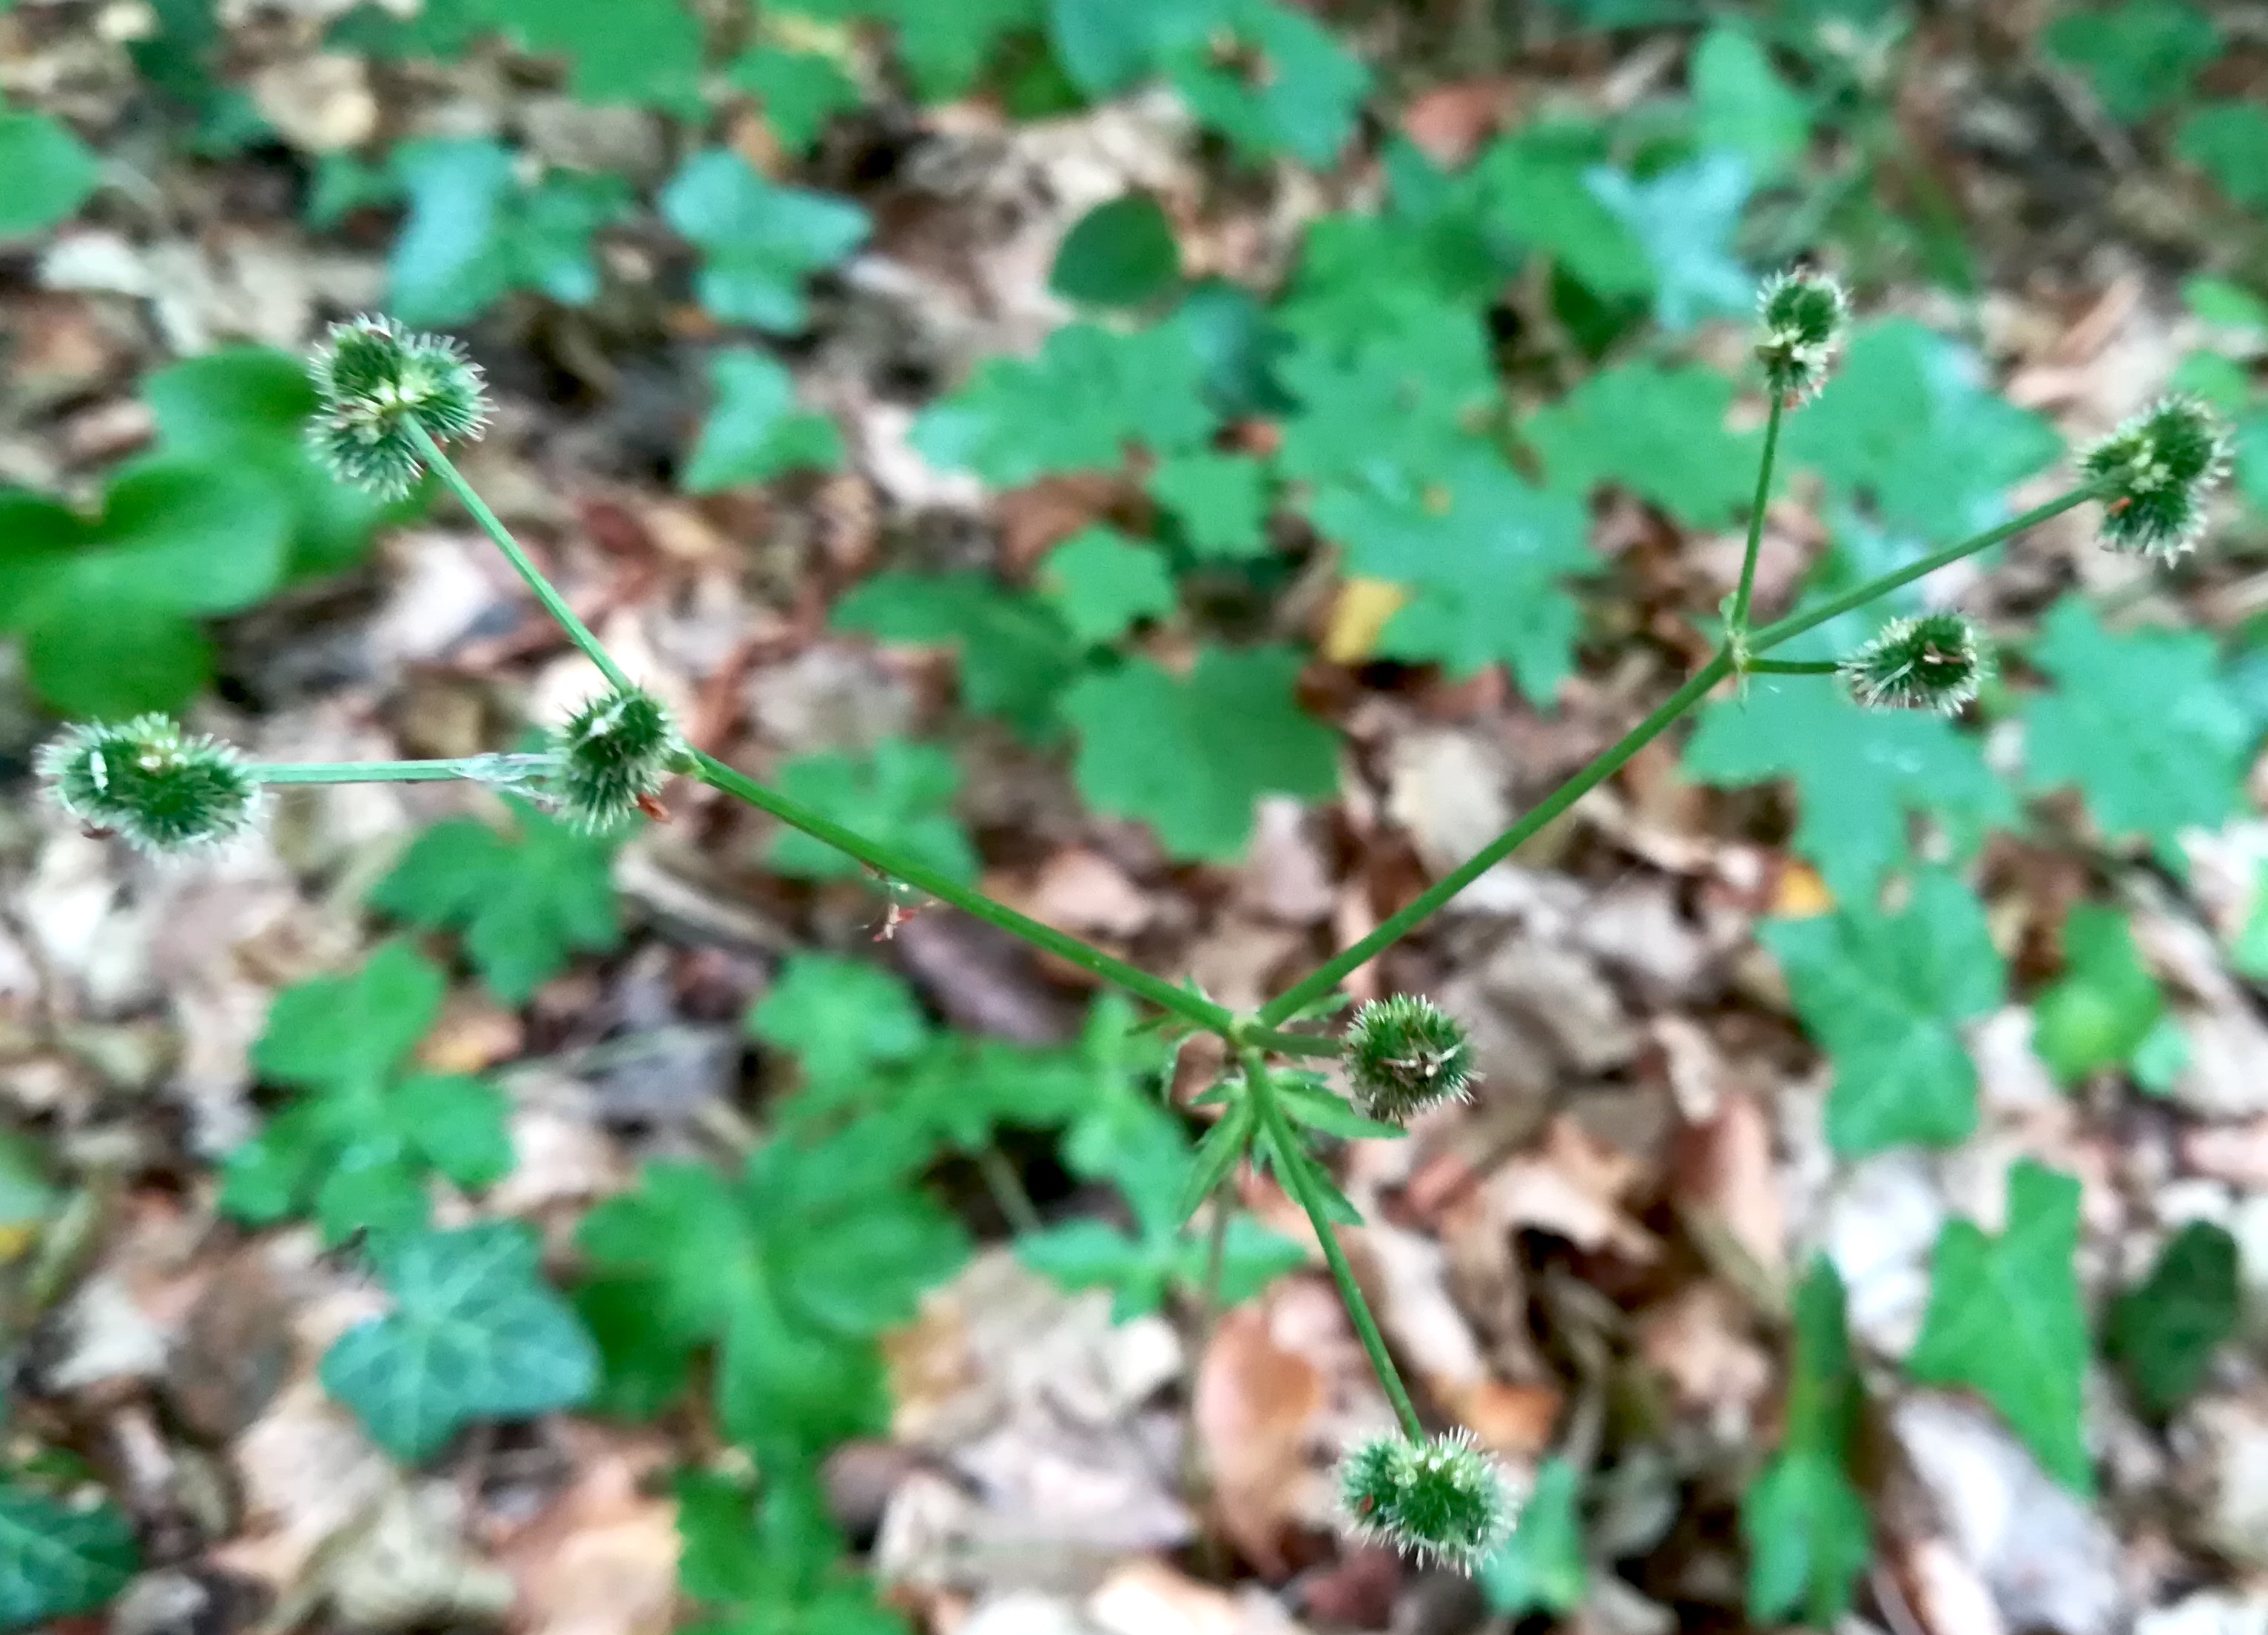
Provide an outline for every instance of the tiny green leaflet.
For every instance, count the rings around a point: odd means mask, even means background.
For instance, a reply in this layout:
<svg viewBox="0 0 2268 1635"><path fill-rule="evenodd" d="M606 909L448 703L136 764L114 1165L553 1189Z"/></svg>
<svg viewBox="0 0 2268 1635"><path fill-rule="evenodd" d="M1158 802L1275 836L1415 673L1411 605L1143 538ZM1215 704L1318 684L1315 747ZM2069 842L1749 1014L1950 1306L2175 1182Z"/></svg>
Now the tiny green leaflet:
<svg viewBox="0 0 2268 1635"><path fill-rule="evenodd" d="M1072 225L1059 247L1049 274L1049 290L1067 300L1107 307L1137 307L1170 292L1180 278L1180 252L1171 223L1154 197L1145 193L1131 193L1097 204Z"/></svg>
<svg viewBox="0 0 2268 1635"><path fill-rule="evenodd" d="M622 931L609 870L621 837L582 835L520 803L515 803L515 823L509 835L472 817L446 820L423 831L369 895L372 906L415 926L460 931L467 955L490 988L508 1004L523 1004L541 983L565 969L576 951L606 952L618 946Z"/></svg>
<svg viewBox="0 0 2268 1635"><path fill-rule="evenodd" d="M1565 1615L1583 1602L1590 1581L1580 1507L1581 1474L1567 1458L1555 1455L1537 1466L1531 1490L1522 1504L1513 1533L1475 1572L1476 1580L1491 1612L1513 1617L1537 1611Z"/></svg>
<svg viewBox="0 0 2268 1635"><path fill-rule="evenodd" d="M515 290L534 290L566 305L587 305L599 294L600 273L590 246L593 233L627 215L632 201L621 178L559 171L529 182L512 153L490 139L432 137L405 143L390 156L389 167L409 195L411 209L389 256L389 308L405 322L421 325L456 324L470 319Z"/></svg>
<svg viewBox="0 0 2268 1635"><path fill-rule="evenodd" d="M1178 604L1171 574L1158 550L1101 524L1081 530L1053 549L1042 561L1038 576L1043 596L1056 608L1078 640L1091 645L1111 643L1138 622L1171 614Z"/></svg>
<svg viewBox="0 0 2268 1635"><path fill-rule="evenodd" d="M1753 302L1756 282L1728 249L1752 189L1753 173L1748 158L1737 153L1716 150L1642 180L1605 166L1586 173L1587 185L1638 240L1653 269L1654 316L1662 328L1673 335L1688 331L1705 318L1749 311Z"/></svg>
<svg viewBox="0 0 2268 1635"><path fill-rule="evenodd" d="M1854 902L1830 915L1768 923L1760 933L1786 971L1798 1013L1835 1064L1825 1119L1830 1143L1839 1154L1854 1159L1906 1141L1952 1145L1972 1133L1977 1123L1977 1072L1959 1030L1992 1011L2003 999L2006 967L1992 942L1982 904L1955 875L1929 869L1915 877L1905 905L1888 913Z"/></svg>
<svg viewBox="0 0 2268 1635"><path fill-rule="evenodd" d="M93 192L100 178L97 157L68 127L41 113L0 108L0 173L10 180L0 197L0 238L19 239L40 232L73 215Z"/></svg>
<svg viewBox="0 0 2268 1635"><path fill-rule="evenodd" d="M130 1523L107 1499L86 1504L67 1503L14 1482L0 1484L0 1630L26 1630L102 1607L121 1591L139 1567L139 1553Z"/></svg>
<svg viewBox="0 0 2268 1635"><path fill-rule="evenodd" d="M703 306L716 318L781 334L803 329L808 313L802 284L809 275L835 266L865 241L871 227L864 210L839 197L771 184L730 149L708 149L690 156L661 193L660 210L671 226L703 253L696 288Z"/></svg>
<svg viewBox="0 0 2268 1635"><path fill-rule="evenodd" d="M895 974L872 962L800 951L785 961L771 990L751 1007L747 1022L755 1037L797 1056L807 1082L857 1086L881 1070L917 1060L932 1044L932 1028L909 986Z"/></svg>
<svg viewBox="0 0 2268 1635"><path fill-rule="evenodd" d="M1146 480L1147 493L1169 512L1190 549L1201 557L1234 560L1261 556L1270 549L1265 526L1271 502L1266 467L1252 457L1202 451L1160 460Z"/></svg>
<svg viewBox="0 0 2268 1635"><path fill-rule="evenodd" d="M1908 1375L1920 1383L1970 1385L1993 1404L2051 1476L2082 1495L2091 1491L2091 1471L2084 1431L2084 1382L2089 1348L2075 1270L2080 1197L2080 1182L2026 1159L2008 1171L2006 1229L1993 1236L1967 1219L1947 1222L1933 1254L1930 1297L1920 1336L1906 1361Z"/></svg>
<svg viewBox="0 0 2268 1635"><path fill-rule="evenodd" d="M970 711L1003 718L1030 741L1043 742L1060 733L1058 702L1079 669L1079 646L1055 609L1039 598L1010 591L987 574L973 571L929 575L886 571L857 586L836 605L830 623L837 630L863 632L887 641L950 647L958 654L961 700Z"/></svg>
<svg viewBox="0 0 2268 1635"><path fill-rule="evenodd" d="M2072 908L2062 932L2066 973L2034 1000L2033 1047L2060 1083L2070 1086L2102 1069L2123 1065L2132 1060L2165 1016L2163 998L2154 979L2141 961L2124 917L2115 910L2082 902Z"/></svg>
<svg viewBox="0 0 2268 1635"><path fill-rule="evenodd" d="M958 882L974 882L979 871L976 851L952 807L961 782L961 771L950 751L939 745L887 738L863 755L822 752L792 758L782 764L774 783L783 794ZM872 877L864 864L799 830L783 828L765 853L770 866L784 875L819 880Z"/></svg>
<svg viewBox="0 0 2268 1635"><path fill-rule="evenodd" d="M393 1303L391 1311L347 1330L325 1352L318 1374L327 1393L355 1411L374 1440L400 1460L416 1462L437 1452L465 1423L483 1418L520 1418L583 1403L596 1387L599 1359L590 1337L571 1309L541 1280L536 1241L518 1222L490 1222L453 1231L425 1231L377 1240L370 1249L378 1277Z"/></svg>
<svg viewBox="0 0 2268 1635"><path fill-rule="evenodd" d="M2041 37L2048 54L2082 74L2110 114L2121 121L2138 121L2180 97L2195 74L2221 53L2221 33L2210 15L2187 0L2116 0L2112 4L2068 8L2051 18Z"/></svg>
<svg viewBox="0 0 2268 1635"><path fill-rule="evenodd" d="M1871 1525L1867 1505L1847 1474L1862 1396L1847 1336L1845 1288L1831 1263L1818 1257L1796 1292L1793 1313L1794 1346L1782 1446L1742 1497L1741 1529L1749 1551L1748 1600L1751 1617L1773 1624L1800 1615L1819 1629L1831 1627L1850 1609L1854 1584L1872 1557Z"/></svg>
<svg viewBox="0 0 2268 1635"><path fill-rule="evenodd" d="M2120 1294L2110 1308L2105 1348L2145 1412L2160 1418L2170 1415L2200 1388L2217 1351L2239 1331L2242 1304L2238 1245L2225 1228L2210 1222L2192 1221L2174 1233L2141 1282Z"/></svg>
<svg viewBox="0 0 2268 1635"><path fill-rule="evenodd" d="M1561 492L1582 497L1602 484L1618 483L1694 527L1721 527L1746 509L1753 496L1759 441L1754 433L1734 433L1725 428L1734 391L1726 377L1700 365L1632 362L1600 370L1557 402L1537 412L1522 427L1522 437L1536 450L1550 485Z"/></svg>
<svg viewBox="0 0 2268 1635"><path fill-rule="evenodd" d="M680 479L687 492L706 495L738 485L764 482L792 470L832 470L841 463L843 450L840 433L830 416L799 408L792 375L777 359L753 348L735 347L718 351L709 362L715 401Z"/></svg>

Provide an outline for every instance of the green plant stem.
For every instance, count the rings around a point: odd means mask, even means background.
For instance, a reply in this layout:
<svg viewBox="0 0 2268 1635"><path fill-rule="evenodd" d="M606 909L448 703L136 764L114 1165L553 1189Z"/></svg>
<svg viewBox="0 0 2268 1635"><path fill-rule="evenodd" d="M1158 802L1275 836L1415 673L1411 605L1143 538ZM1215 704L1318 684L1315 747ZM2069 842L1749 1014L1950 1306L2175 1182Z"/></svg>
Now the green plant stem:
<svg viewBox="0 0 2268 1635"><path fill-rule="evenodd" d="M711 786L750 804L876 870L1055 954L1094 976L1113 983L1204 1028L1227 1036L1238 1020L1226 1008L1014 910L910 858L873 842L703 753L695 753L696 776Z"/></svg>
<svg viewBox="0 0 2268 1635"><path fill-rule="evenodd" d="M407 422L423 459L504 554L541 604L615 689L633 691L633 683L468 482L431 434L413 416Z"/></svg>
<svg viewBox="0 0 2268 1635"><path fill-rule="evenodd" d="M1762 454L1740 575L1727 625L1727 640L1741 652L1749 625L1755 578L1783 417L1784 394L1774 391L1770 404Z"/></svg>
<svg viewBox="0 0 2268 1635"><path fill-rule="evenodd" d="M1290 1033L1272 1028L1248 1026L1240 1035L1243 1042L1278 1055L1321 1058L1339 1057L1342 1048L1337 1039L1322 1035Z"/></svg>
<svg viewBox="0 0 2268 1635"><path fill-rule="evenodd" d="M1780 660L1760 659L1751 659L1746 667L1751 674L1833 674L1840 667L1836 660Z"/></svg>
<svg viewBox="0 0 2268 1635"><path fill-rule="evenodd" d="M1278 997L1260 1007L1257 1022L1270 1027L1293 1015L1447 903L1488 870L1573 806L1584 795L1617 770L1728 674L1733 667L1729 652L1721 650L1649 716L1480 851L1364 937Z"/></svg>
<svg viewBox="0 0 2268 1635"><path fill-rule="evenodd" d="M1756 631L1750 644L1751 653L1760 654L1849 611L2095 498L2099 492L2093 484L2084 484L1998 526L1917 561L1904 568L1882 575L1813 608L1800 611Z"/></svg>
<svg viewBox="0 0 2268 1635"><path fill-rule="evenodd" d="M1028 1236L1043 1230L1043 1224L1020 1175L996 1145L987 1145L976 1150L973 1158L990 1195L1016 1237Z"/></svg>
<svg viewBox="0 0 2268 1635"><path fill-rule="evenodd" d="M1296 1145L1296 1138L1274 1096L1263 1057L1257 1049L1248 1047L1242 1052L1243 1069L1260 1125L1277 1157L1276 1170L1308 1218L1348 1314L1376 1375L1391 1403L1405 1435L1412 1441L1424 1441L1425 1431L1372 1313Z"/></svg>
<svg viewBox="0 0 2268 1635"><path fill-rule="evenodd" d="M487 755L456 759L338 763L253 763L246 769L258 783L271 784L324 784L465 780L506 783L538 776L549 766L549 757L539 755Z"/></svg>

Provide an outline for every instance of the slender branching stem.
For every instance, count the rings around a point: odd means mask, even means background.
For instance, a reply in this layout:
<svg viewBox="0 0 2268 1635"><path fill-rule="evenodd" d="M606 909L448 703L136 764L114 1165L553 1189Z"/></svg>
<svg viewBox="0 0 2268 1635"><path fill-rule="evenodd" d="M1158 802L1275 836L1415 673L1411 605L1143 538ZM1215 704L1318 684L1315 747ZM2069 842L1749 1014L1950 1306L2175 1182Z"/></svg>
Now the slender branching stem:
<svg viewBox="0 0 2268 1635"><path fill-rule="evenodd" d="M876 870L1055 954L1095 976L1107 980L1210 1031L1227 1035L1237 1019L1225 1007L1111 955L1072 936L1027 917L914 858L872 841L705 754L696 753L696 776L709 785L752 805Z"/></svg>
<svg viewBox="0 0 2268 1635"><path fill-rule="evenodd" d="M1727 639L1736 654L1745 654L1744 642L1749 628L1754 584L1778 445L1784 407L1784 394L1776 391L1771 394L1755 495L1751 509L1742 566L1727 625Z"/></svg>
<svg viewBox="0 0 2268 1635"><path fill-rule="evenodd" d="M1330 1220L1297 1146L1297 1138L1275 1096L1263 1055L1258 1049L1247 1047L1242 1052L1242 1064L1259 1127L1277 1157L1276 1170L1310 1221L1344 1307L1376 1375L1391 1403L1404 1433L1413 1441L1425 1440L1424 1428Z"/></svg>
<svg viewBox="0 0 2268 1635"><path fill-rule="evenodd" d="M1793 675L1836 674L1839 667L1838 662L1835 660L1783 660L1766 659L1753 659L1744 667L1750 674Z"/></svg>
<svg viewBox="0 0 2268 1635"><path fill-rule="evenodd" d="M407 423L423 459L504 554L534 594L575 644L592 661L613 687L622 691L633 690L633 683L556 589L530 559L504 524L468 483L430 432L412 416Z"/></svg>
<svg viewBox="0 0 2268 1635"><path fill-rule="evenodd" d="M1344 977L1425 920L1622 767L1728 674L1734 667L1728 652L1722 649L1656 710L1483 850L1361 939L1256 1013L1260 1024L1277 1025L1328 992Z"/></svg>
<svg viewBox="0 0 2268 1635"><path fill-rule="evenodd" d="M1248 1024L1237 1036L1244 1042L1277 1055L1321 1058L1339 1057L1343 1047L1336 1038L1316 1035L1297 1034Z"/></svg>
<svg viewBox="0 0 2268 1635"><path fill-rule="evenodd" d="M463 780L509 784L539 779L552 765L551 757L543 754L489 755L452 759L363 762L250 763L246 770L258 782L269 784L320 784L425 782Z"/></svg>
<svg viewBox="0 0 2268 1635"><path fill-rule="evenodd" d="M1044 1225L1020 1175L997 1145L988 1144L976 1149L973 1157L985 1186L1014 1235L1023 1238L1042 1231Z"/></svg>

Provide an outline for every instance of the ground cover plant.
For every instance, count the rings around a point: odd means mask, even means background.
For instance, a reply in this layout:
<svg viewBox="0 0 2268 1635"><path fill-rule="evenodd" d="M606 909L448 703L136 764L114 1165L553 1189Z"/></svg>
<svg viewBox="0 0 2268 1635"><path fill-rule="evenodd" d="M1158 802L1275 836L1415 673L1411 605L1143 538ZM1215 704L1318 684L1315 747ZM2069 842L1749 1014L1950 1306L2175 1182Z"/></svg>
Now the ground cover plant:
<svg viewBox="0 0 2268 1635"><path fill-rule="evenodd" d="M120 354L91 314L150 311L175 360L18 452L0 507L0 605L29 802L1 842L4 1086L15 1440L0 1494L0 1625L117 1617L122 1627L933 1628L1000 1617L1083 1491L1156 1492L1162 1519L1103 1553L1173 1558L1047 1605L1104 1627L1224 1618L1254 1574L1307 1622L1385 1627L1399 1586L1457 1583L1457 1611L1602 1627L2223 1628L2268 1555L2246 1460L2268 1440L2250 1330L2268 1064L2261 871L2248 784L2267 715L2250 590L2268 478L2251 39L2240 19L2169 0L1958 26L1890 4L1313 6L1280 0L574 6L431 0L258 18L172 3L106 33L70 4L0 18L26 63L0 222L28 247L23 297L70 342L18 348L18 389ZM245 252L144 242L116 113L130 105L204 211L248 210L313 267L271 313ZM1088 1387L1027 1381L984 1333L1040 1311L1097 1312L1095 1378L1186 1352L1084 1429L1115 1473L1032 1430ZM2181 186L2198 243L2132 204L2086 220L2148 254L2085 262L2053 216L2072 173ZM297 1478L269 1450L314 1440L343 1463ZM1023 1441L964 1425L975 1379ZM1991 85L1974 122L1915 108ZM232 193L288 176L282 211Z"/></svg>

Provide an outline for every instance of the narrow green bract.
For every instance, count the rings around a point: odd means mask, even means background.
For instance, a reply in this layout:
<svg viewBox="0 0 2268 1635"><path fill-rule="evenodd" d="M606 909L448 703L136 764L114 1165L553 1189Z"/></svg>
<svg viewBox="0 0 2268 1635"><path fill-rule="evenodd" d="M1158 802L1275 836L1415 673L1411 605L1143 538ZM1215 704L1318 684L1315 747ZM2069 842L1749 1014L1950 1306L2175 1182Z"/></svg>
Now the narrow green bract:
<svg viewBox="0 0 2268 1635"><path fill-rule="evenodd" d="M2193 547L2205 527L2205 497L2230 468L2230 439L2228 431L2202 401L2184 394L2165 396L2086 450L2080 458L2080 469L2103 490L2102 539L2111 547L2168 558Z"/></svg>
<svg viewBox="0 0 2268 1635"><path fill-rule="evenodd" d="M206 735L185 733L177 722L151 713L117 725L74 725L40 750L36 768L59 806L92 829L114 831L144 851L170 853L225 843L255 827L261 805L261 786L234 749Z"/></svg>
<svg viewBox="0 0 2268 1635"><path fill-rule="evenodd" d="M1468 1570L1490 1554L1511 1531L1520 1506L1500 1463L1482 1450L1470 1432L1461 1429L1419 1443L1397 1434L1375 1437L1357 1446L1343 1459L1338 1474L1342 1506L1349 1530L1359 1537L1395 1546L1419 1558Z"/></svg>
<svg viewBox="0 0 2268 1635"><path fill-rule="evenodd" d="M387 318L364 316L335 326L310 364L310 374L323 405L309 431L315 452L341 480L389 497L407 495L423 477L424 466L413 429L420 426L438 443L478 437L489 416L481 372L453 338L407 332Z"/></svg>
<svg viewBox="0 0 2268 1635"><path fill-rule="evenodd" d="M1445 1101L1464 1100L1474 1079L1469 1042L1463 1027L1430 1001L1418 996L1399 994L1364 1005L1354 1015L1342 1041L1342 1057L1357 1098L1367 1116L1398 1124L1425 1108Z"/></svg>

